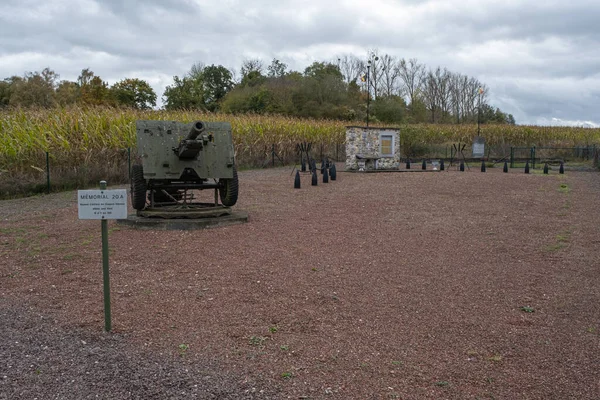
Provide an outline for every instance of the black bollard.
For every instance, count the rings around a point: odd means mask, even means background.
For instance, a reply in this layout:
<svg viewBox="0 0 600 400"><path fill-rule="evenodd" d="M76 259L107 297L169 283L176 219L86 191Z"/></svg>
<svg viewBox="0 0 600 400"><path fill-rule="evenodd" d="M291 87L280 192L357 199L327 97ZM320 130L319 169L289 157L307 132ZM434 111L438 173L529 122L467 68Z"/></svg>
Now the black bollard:
<svg viewBox="0 0 600 400"><path fill-rule="evenodd" d="M304 158L301 158L301 170L302 172L306 172L306 162Z"/></svg>
<svg viewBox="0 0 600 400"><path fill-rule="evenodd" d="M318 180L316 170L317 169L313 170L312 177L311 185L313 186L317 186L318 184Z"/></svg>
<svg viewBox="0 0 600 400"><path fill-rule="evenodd" d="M315 159L311 159L310 163L311 167L311 171L316 171L316 161Z"/></svg>
<svg viewBox="0 0 600 400"><path fill-rule="evenodd" d="M323 177L323 183L328 183L329 181L329 177L328 168L324 168Z"/></svg>
<svg viewBox="0 0 600 400"><path fill-rule="evenodd" d="M504 165L503 170L504 173L508 173L508 165L506 161L505 161Z"/></svg>
<svg viewBox="0 0 600 400"><path fill-rule="evenodd" d="M543 169L543 173L546 174L550 173L549 172L548 162L547 164L546 162Z"/></svg>
<svg viewBox="0 0 600 400"><path fill-rule="evenodd" d="M406 169L410 169L411 167L410 159L407 159L406 164Z"/></svg>
<svg viewBox="0 0 600 400"><path fill-rule="evenodd" d="M461 161L460 166L459 168L461 172L464 172L465 171L465 167L464 162Z"/></svg>
<svg viewBox="0 0 600 400"><path fill-rule="evenodd" d="M301 184L300 175L299 171L297 171L294 182L294 188L297 189L301 188Z"/></svg>
<svg viewBox="0 0 600 400"><path fill-rule="evenodd" d="M424 159L422 162L422 170L426 170L427 168L426 160Z"/></svg>
<svg viewBox="0 0 600 400"><path fill-rule="evenodd" d="M559 169L559 173L562 174L564 174L564 163L561 161Z"/></svg>
<svg viewBox="0 0 600 400"><path fill-rule="evenodd" d="M529 162L527 159L525 167L525 174L529 174L530 172Z"/></svg>
<svg viewBox="0 0 600 400"><path fill-rule="evenodd" d="M481 167L481 172L486 172L486 166L485 161L482 160Z"/></svg>
<svg viewBox="0 0 600 400"><path fill-rule="evenodd" d="M440 163L440 171L444 171L445 169L444 160L442 159Z"/></svg>
<svg viewBox="0 0 600 400"><path fill-rule="evenodd" d="M335 181L336 179L337 174L336 172L336 168L334 163L331 164L330 173L330 177L332 181Z"/></svg>

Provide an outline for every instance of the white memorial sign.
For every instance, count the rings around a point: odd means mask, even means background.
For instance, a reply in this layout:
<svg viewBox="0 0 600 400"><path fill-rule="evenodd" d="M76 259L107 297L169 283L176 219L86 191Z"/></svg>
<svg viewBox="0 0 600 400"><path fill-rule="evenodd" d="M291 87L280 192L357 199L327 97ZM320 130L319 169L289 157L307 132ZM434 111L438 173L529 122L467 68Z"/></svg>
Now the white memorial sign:
<svg viewBox="0 0 600 400"><path fill-rule="evenodd" d="M476 136L473 141L472 150L472 157L477 158L479 158L484 157L485 151L485 138L484 138L480 136Z"/></svg>
<svg viewBox="0 0 600 400"><path fill-rule="evenodd" d="M78 209L79 219L127 219L127 193L126 189L114 189L112 190L79 190L77 195L78 199Z"/></svg>

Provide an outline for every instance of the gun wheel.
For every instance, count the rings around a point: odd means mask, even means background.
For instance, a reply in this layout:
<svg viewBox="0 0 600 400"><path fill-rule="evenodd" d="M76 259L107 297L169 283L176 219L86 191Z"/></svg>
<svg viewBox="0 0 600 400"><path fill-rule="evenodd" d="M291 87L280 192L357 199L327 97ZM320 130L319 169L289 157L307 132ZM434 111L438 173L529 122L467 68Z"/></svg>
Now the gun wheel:
<svg viewBox="0 0 600 400"><path fill-rule="evenodd" d="M238 197L238 180L237 171L234 165L233 168L233 179L221 179L220 182L219 192L221 203L225 206L230 207L236 204Z"/></svg>
<svg viewBox="0 0 600 400"><path fill-rule="evenodd" d="M131 199L133 208L137 210L141 210L145 208L146 202L146 194L147 188L146 181L144 178L143 169L143 165L132 165L131 192Z"/></svg>

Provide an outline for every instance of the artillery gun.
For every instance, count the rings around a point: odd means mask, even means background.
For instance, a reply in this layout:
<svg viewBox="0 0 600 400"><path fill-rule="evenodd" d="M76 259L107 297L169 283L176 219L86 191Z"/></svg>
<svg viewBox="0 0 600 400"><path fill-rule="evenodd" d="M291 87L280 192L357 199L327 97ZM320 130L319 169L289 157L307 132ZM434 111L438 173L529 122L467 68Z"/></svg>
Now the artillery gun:
<svg viewBox="0 0 600 400"><path fill-rule="evenodd" d="M136 128L138 155L132 168L131 183L131 198L133 208L137 210L138 215L148 217L155 216L169 218L227 214L231 212L230 207L236 204L238 196L238 179L234 161L234 150L232 139L231 125L226 122L206 122L198 121L186 124L172 121L149 121L144 120L136 122ZM198 190L215 189L214 202L198 202Z"/></svg>

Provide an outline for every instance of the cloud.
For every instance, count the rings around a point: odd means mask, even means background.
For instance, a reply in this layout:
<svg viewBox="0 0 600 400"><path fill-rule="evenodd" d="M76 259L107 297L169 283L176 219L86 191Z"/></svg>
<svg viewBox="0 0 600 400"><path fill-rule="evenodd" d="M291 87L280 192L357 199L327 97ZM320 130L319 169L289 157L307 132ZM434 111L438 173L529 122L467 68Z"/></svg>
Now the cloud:
<svg viewBox="0 0 600 400"><path fill-rule="evenodd" d="M219 64L238 70L244 58L261 58L267 64L276 57L295 70L302 70L315 60L336 60L338 55L351 53L363 58L371 48L401 58L416 58L431 68L439 66L477 78L489 87L489 101L515 117L518 123L551 123L554 118L564 121L600 121L600 78L598 74L600 34L597 24L600 16L600 2L593 0L532 2L523 0L460 0L403 1L385 0L296 1L186 0L4 0L0 13L0 78L50 67L66 79L75 80L83 68L89 68L110 83L129 77L139 77L151 83L159 97L174 75L184 75L194 63Z"/></svg>

